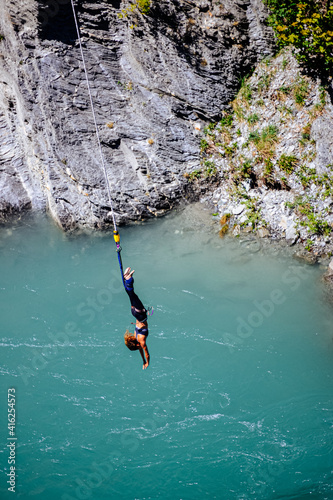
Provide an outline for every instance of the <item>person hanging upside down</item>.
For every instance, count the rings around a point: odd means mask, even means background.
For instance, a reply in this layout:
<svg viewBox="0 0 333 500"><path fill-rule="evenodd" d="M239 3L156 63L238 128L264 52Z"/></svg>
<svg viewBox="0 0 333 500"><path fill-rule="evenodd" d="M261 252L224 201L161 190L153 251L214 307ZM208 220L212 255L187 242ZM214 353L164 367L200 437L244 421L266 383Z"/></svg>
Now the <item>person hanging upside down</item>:
<svg viewBox="0 0 333 500"><path fill-rule="evenodd" d="M135 335L132 334L127 330L124 336L125 344L131 351L139 350L143 361L143 369L146 369L149 365L150 361L150 357L146 342L148 335L147 311L139 298L134 291L134 280L133 276L134 270L127 268L124 273L125 289L129 297L131 305L131 314L136 318Z"/></svg>

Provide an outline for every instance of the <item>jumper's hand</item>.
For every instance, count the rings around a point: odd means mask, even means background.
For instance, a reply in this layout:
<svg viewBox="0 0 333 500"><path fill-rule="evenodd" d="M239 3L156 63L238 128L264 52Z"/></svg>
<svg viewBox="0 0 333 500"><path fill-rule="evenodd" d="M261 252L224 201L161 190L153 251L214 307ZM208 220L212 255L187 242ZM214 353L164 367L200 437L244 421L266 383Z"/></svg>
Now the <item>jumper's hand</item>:
<svg viewBox="0 0 333 500"><path fill-rule="evenodd" d="M130 267L129 267L125 270L124 275L124 279L126 280L130 279L135 271L136 270L132 270L132 272Z"/></svg>
<svg viewBox="0 0 333 500"><path fill-rule="evenodd" d="M147 362L143 364L143 369L144 369L148 368L149 364L148 362Z"/></svg>

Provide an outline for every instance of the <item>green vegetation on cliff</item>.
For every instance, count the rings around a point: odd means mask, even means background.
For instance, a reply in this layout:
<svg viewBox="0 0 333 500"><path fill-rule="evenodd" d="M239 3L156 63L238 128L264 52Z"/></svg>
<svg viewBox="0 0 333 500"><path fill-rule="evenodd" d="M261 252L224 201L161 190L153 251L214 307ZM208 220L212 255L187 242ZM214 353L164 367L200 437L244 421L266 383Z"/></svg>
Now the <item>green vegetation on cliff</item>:
<svg viewBox="0 0 333 500"><path fill-rule="evenodd" d="M201 142L202 165L214 165L214 172L221 180L219 194L214 200L221 216L221 237L230 230L235 237L242 231L255 232L260 236L284 237L292 242L301 241L307 250L321 252L331 239L333 228L332 206L333 202L333 165L329 164L320 144L322 131L327 119L326 106L327 95L324 88L310 77L303 74L289 49L282 49L277 56L262 61L250 77L243 80L239 91L227 110L223 110L220 122L207 124ZM192 172L190 180L200 182L197 172ZM228 221L223 220L228 213Z"/></svg>
<svg viewBox="0 0 333 500"><path fill-rule="evenodd" d="M270 9L271 13L268 20L275 32L280 47L291 45L296 48L296 55L297 59L313 69L324 71L328 74L332 74L333 52L333 6L330 1L318 0L304 0L301 2L298 0L264 0Z"/></svg>
<svg viewBox="0 0 333 500"><path fill-rule="evenodd" d="M119 19L126 18L132 13L136 11L140 11L141 13L146 15L149 13L151 5L151 1L149 0L135 0L133 3L133 1L129 3L129 4L126 8L122 9L118 15Z"/></svg>

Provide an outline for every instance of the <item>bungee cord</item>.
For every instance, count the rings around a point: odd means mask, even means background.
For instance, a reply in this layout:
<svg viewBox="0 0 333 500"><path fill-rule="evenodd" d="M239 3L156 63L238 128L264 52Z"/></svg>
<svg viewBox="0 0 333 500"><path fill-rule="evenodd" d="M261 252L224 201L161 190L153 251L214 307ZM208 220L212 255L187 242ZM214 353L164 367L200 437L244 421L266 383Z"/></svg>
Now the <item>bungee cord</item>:
<svg viewBox="0 0 333 500"><path fill-rule="evenodd" d="M111 194L110 186L107 174L105 162L104 157L102 150L99 132L97 124L95 111L89 81L82 45L80 31L78 23L73 0L71 0L72 9L77 33L79 44L85 75L92 113L95 127L95 131L97 139L98 146L100 154L101 163L103 168L106 184L110 206L111 208L112 218L114 227L114 231L117 232L117 228L115 216L113 206Z"/></svg>
<svg viewBox="0 0 333 500"><path fill-rule="evenodd" d="M107 174L105 161L104 156L102 150L100 138L92 96L85 59L83 51L81 37L73 0L71 0L71 4L78 38L81 55L82 60L84 69L86 82L89 96L93 119L95 127L95 131L99 150L100 154L101 163L103 168L105 179L111 211L114 229L114 238L116 245L116 249L123 283L125 287L123 267L121 256L120 236L118 232L113 206L111 194L110 186Z"/></svg>

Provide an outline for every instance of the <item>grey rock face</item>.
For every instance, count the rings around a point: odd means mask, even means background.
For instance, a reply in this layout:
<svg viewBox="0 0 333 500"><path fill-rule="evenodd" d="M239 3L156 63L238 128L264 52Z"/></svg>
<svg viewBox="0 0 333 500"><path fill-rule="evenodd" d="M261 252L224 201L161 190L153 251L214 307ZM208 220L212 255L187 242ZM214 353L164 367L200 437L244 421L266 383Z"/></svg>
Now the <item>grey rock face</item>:
<svg viewBox="0 0 333 500"><path fill-rule="evenodd" d="M119 14L127 5L117 0L97 2L78 2L76 6L95 111L117 222L121 223L161 214L183 199L191 196L191 185L183 175L199 167L200 138L198 130L206 120L216 120L237 90L238 81L258 60L273 51L272 32L263 24L266 14L262 3L257 0L226 1L222 4L211 1L169 0L153 1L149 15L142 15L137 9L121 19ZM85 77L69 0L54 0L46 4L41 0L0 0L1 15L0 26L0 82L0 164L0 219L5 219L7 214L28 209L48 210L61 227L68 229L79 227L105 228L111 223L110 209L103 169L98 148Z"/></svg>
<svg viewBox="0 0 333 500"><path fill-rule="evenodd" d="M333 160L333 109L331 105L330 107L324 115L319 117L314 123L312 129L312 133L313 137L316 142L317 146L317 154L319 167L318 170L321 173L327 173L328 171L327 165L332 164Z"/></svg>

